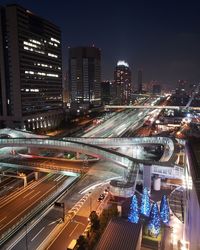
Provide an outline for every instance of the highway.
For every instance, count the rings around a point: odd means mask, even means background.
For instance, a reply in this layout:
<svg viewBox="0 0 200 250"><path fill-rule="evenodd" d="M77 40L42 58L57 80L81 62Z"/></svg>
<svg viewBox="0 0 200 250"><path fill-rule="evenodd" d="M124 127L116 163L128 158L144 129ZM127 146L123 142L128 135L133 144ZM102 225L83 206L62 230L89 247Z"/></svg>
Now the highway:
<svg viewBox="0 0 200 250"><path fill-rule="evenodd" d="M82 137L119 137L128 132L129 128L133 132L135 131L143 125L147 116L151 117L152 113L157 109L147 109L142 112L139 110L127 110L116 113L108 118L104 123L92 128L89 132L83 133ZM3 215L2 224L0 224L0 234L13 223L17 220L19 216L23 216L28 208L34 207L47 193L55 189L54 176L51 181L46 181L32 190L30 190L19 199L10 203L10 217L5 212ZM83 181L77 184L70 195L63 198L66 206L66 212L72 208L74 202L80 201L83 195L77 194L77 189L79 186L79 191L83 188L91 185L100 181L105 181L109 176L110 178L123 176L124 170L119 167L113 167L113 163L101 161L99 161L90 169L86 177L87 182ZM13 248L4 248L7 249L27 249L24 247L28 245L28 249L36 249L36 246L43 242L51 231L58 223L58 211L53 208L47 215L48 218L53 218L53 221L45 221L45 217L30 230L19 242L15 242L16 244ZM83 203L83 210L88 212L83 216L77 214L74 220L80 222L78 223L71 221L64 231L64 235L68 234L68 238L64 237L65 238L63 246L66 248L67 241L70 241L71 237L77 237L84 228L87 223L87 219L90 208L85 209ZM63 239L62 232L59 238L52 245L51 249L59 249L55 247L59 245ZM146 101L146 105L154 105L160 102L160 99L154 99L152 98ZM37 164L42 164L46 165L50 164L54 168L53 163L49 161L42 161L38 160ZM29 165L30 164L35 164L30 159L24 160L23 164ZM97 199L98 195L94 192L91 197L92 202ZM62 177L61 180L63 180L68 177ZM0 214L2 208L0 206ZM10 246L14 243L10 242ZM24 229L27 233L27 228ZM60 163L65 165L67 163ZM58 165L57 161L55 165Z"/></svg>
<svg viewBox="0 0 200 250"><path fill-rule="evenodd" d="M91 210L95 210L98 205L97 199L100 193L102 193L105 188L109 183L110 179L119 177L124 175L124 169L119 167L111 162L100 161L95 163L89 171L87 175L82 179L67 192L60 201L65 203L65 214L67 215L68 212L73 209L72 216L76 215L71 222L67 226L65 230L52 245L54 248L58 243L59 249L65 249L66 245L70 240L73 237L77 236L84 231L87 221L88 216ZM53 207L44 215L46 216L40 215L38 217L38 221L34 222L28 223L27 227L23 228L16 236L5 244L2 249L4 250L8 250L12 249L17 250L23 250L27 249L27 244L29 250L35 250L43 241L43 243L47 242L47 238L54 228L54 230L61 227L65 224L59 222L59 220L62 216L62 209ZM89 194L91 191L91 197L86 198L85 202L81 202L83 198ZM68 231L68 237L66 237L65 232ZM64 247L60 248L61 244ZM26 236L26 231L28 233ZM45 249L41 247L40 249Z"/></svg>
<svg viewBox="0 0 200 250"><path fill-rule="evenodd" d="M0 212L1 216L0 223L0 237L7 230L14 225L30 211L35 207L51 193L57 189L68 177L64 176L60 176L49 174L47 176L37 182L35 182L28 186L24 189L17 193L13 196L13 195L1 198L0 201Z"/></svg>
<svg viewBox="0 0 200 250"><path fill-rule="evenodd" d="M101 203L97 201L99 194L103 193L103 191L106 187L106 185L105 185L98 188L90 194L86 201L85 201L80 209L75 215L66 225L60 234L58 238L55 239L52 243L47 249L52 250L57 250L59 245L59 250L65 250L67 245L68 246L72 239L76 239L83 233L85 229L88 224L88 218L90 214L90 212L94 210L95 211L100 212L105 206L106 208L106 203Z"/></svg>
<svg viewBox="0 0 200 250"><path fill-rule="evenodd" d="M147 116L152 117L153 113L157 112L156 118L161 110L160 109L158 113L155 108L154 110L146 108L145 110L133 109L124 110L120 112L117 113L101 124L97 125L96 127L92 126L92 130L87 129L91 131L82 134L82 137L121 137L130 130L131 130L131 134L135 132L138 129L143 126L144 123L147 118ZM161 98L150 98L146 100L145 100L143 104L146 105L151 105L152 108L152 106L161 102ZM130 136L130 132L129 134L126 136Z"/></svg>

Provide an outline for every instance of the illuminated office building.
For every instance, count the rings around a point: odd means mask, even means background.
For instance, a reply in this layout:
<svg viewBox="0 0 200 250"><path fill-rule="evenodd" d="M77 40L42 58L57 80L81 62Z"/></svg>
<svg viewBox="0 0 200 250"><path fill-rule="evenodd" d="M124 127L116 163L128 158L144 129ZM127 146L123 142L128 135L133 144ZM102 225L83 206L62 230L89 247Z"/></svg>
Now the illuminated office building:
<svg viewBox="0 0 200 250"><path fill-rule="evenodd" d="M131 94L132 90L131 83L131 72L128 63L127 63L124 61L118 61L117 65L114 72L114 82L116 86L116 99L117 99L119 104L129 104L131 100Z"/></svg>
<svg viewBox="0 0 200 250"><path fill-rule="evenodd" d="M18 5L13 4L0 8L0 93L1 97L0 110L0 126L4 127L21 128L29 130L46 129L50 129L58 126L61 121L63 116L62 99L62 73L61 42L61 33L59 28L50 22L34 14L28 10Z"/></svg>
<svg viewBox="0 0 200 250"><path fill-rule="evenodd" d="M69 48L69 88L71 103L79 106L85 108L92 106L97 106L101 104L101 53L100 49L93 47L77 47L73 48Z"/></svg>

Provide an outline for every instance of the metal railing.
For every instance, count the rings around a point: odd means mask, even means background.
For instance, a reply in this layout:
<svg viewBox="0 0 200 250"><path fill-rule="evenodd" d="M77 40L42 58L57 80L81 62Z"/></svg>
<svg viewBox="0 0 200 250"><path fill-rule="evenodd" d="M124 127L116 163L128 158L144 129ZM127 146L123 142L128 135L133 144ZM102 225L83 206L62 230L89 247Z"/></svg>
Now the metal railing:
<svg viewBox="0 0 200 250"><path fill-rule="evenodd" d="M171 178L174 178L183 179L184 175L184 168L181 167L176 165L172 168L171 167L155 166L153 164L152 169L152 173L162 175L167 176Z"/></svg>

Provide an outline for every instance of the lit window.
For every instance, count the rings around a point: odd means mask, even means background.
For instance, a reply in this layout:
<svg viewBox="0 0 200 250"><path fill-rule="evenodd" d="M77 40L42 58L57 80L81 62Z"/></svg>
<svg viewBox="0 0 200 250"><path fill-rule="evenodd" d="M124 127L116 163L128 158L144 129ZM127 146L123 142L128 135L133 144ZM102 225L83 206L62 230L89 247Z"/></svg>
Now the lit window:
<svg viewBox="0 0 200 250"><path fill-rule="evenodd" d="M25 71L25 74L33 74L31 75L36 74L32 71Z"/></svg>
<svg viewBox="0 0 200 250"><path fill-rule="evenodd" d="M58 58L58 56L54 54L50 53L48 53L48 56Z"/></svg>
<svg viewBox="0 0 200 250"><path fill-rule="evenodd" d="M38 40L29 39L29 41L30 41L37 44L41 45L41 42L37 41Z"/></svg>
<svg viewBox="0 0 200 250"><path fill-rule="evenodd" d="M51 73L47 74L47 76L56 77L58 77L58 74L49 74Z"/></svg>
<svg viewBox="0 0 200 250"><path fill-rule="evenodd" d="M32 43L31 43L24 41L23 44L24 44L31 47L37 48L38 46Z"/></svg>
<svg viewBox="0 0 200 250"><path fill-rule="evenodd" d="M38 75L46 76L46 73L42 72L37 72Z"/></svg>
<svg viewBox="0 0 200 250"><path fill-rule="evenodd" d="M60 44L60 41L54 38L51 38L51 42L52 41L56 42Z"/></svg>

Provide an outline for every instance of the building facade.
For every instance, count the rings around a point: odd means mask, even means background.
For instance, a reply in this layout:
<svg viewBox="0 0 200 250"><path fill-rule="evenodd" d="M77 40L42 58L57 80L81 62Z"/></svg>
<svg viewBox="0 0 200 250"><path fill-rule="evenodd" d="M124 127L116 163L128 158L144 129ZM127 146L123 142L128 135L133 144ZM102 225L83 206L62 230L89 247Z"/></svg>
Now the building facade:
<svg viewBox="0 0 200 250"><path fill-rule="evenodd" d="M161 93L161 85L159 84L154 84L152 89L152 93L155 95L160 95Z"/></svg>
<svg viewBox="0 0 200 250"><path fill-rule="evenodd" d="M132 90L131 81L131 71L128 64L124 61L118 61L117 65L114 72L114 80L116 87L116 98L118 103L123 105L124 104L129 104L131 100L131 94Z"/></svg>
<svg viewBox="0 0 200 250"><path fill-rule="evenodd" d="M101 53L100 49L93 47L76 47L74 48L69 48L69 86L70 100L72 105L80 106L80 108L88 108L91 106L97 106L101 104L101 86L100 88L101 80Z"/></svg>
<svg viewBox="0 0 200 250"><path fill-rule="evenodd" d="M28 10L18 5L13 4L5 7L1 7L0 12L0 89L1 100L0 113L0 125L3 127L20 128L29 130L48 129L57 127L61 121L63 116L62 87L62 69L61 46L61 34L60 30L57 26L42 18L37 16Z"/></svg>
<svg viewBox="0 0 200 250"><path fill-rule="evenodd" d="M137 87L137 91L138 93L142 93L143 88L142 83L142 70L138 70L138 76Z"/></svg>
<svg viewBox="0 0 200 250"><path fill-rule="evenodd" d="M186 143L186 159L184 187L185 188L184 199L185 197L184 220L184 224L183 237L184 241L182 249L195 250L200 250L200 239L199 235L200 229L200 184L199 186L200 180L200 170L199 165L200 159L199 155L200 147L199 138L193 138Z"/></svg>
<svg viewBox="0 0 200 250"><path fill-rule="evenodd" d="M111 98L111 88L110 86L112 83L108 81L105 81L101 83L101 97L102 105L110 104Z"/></svg>

